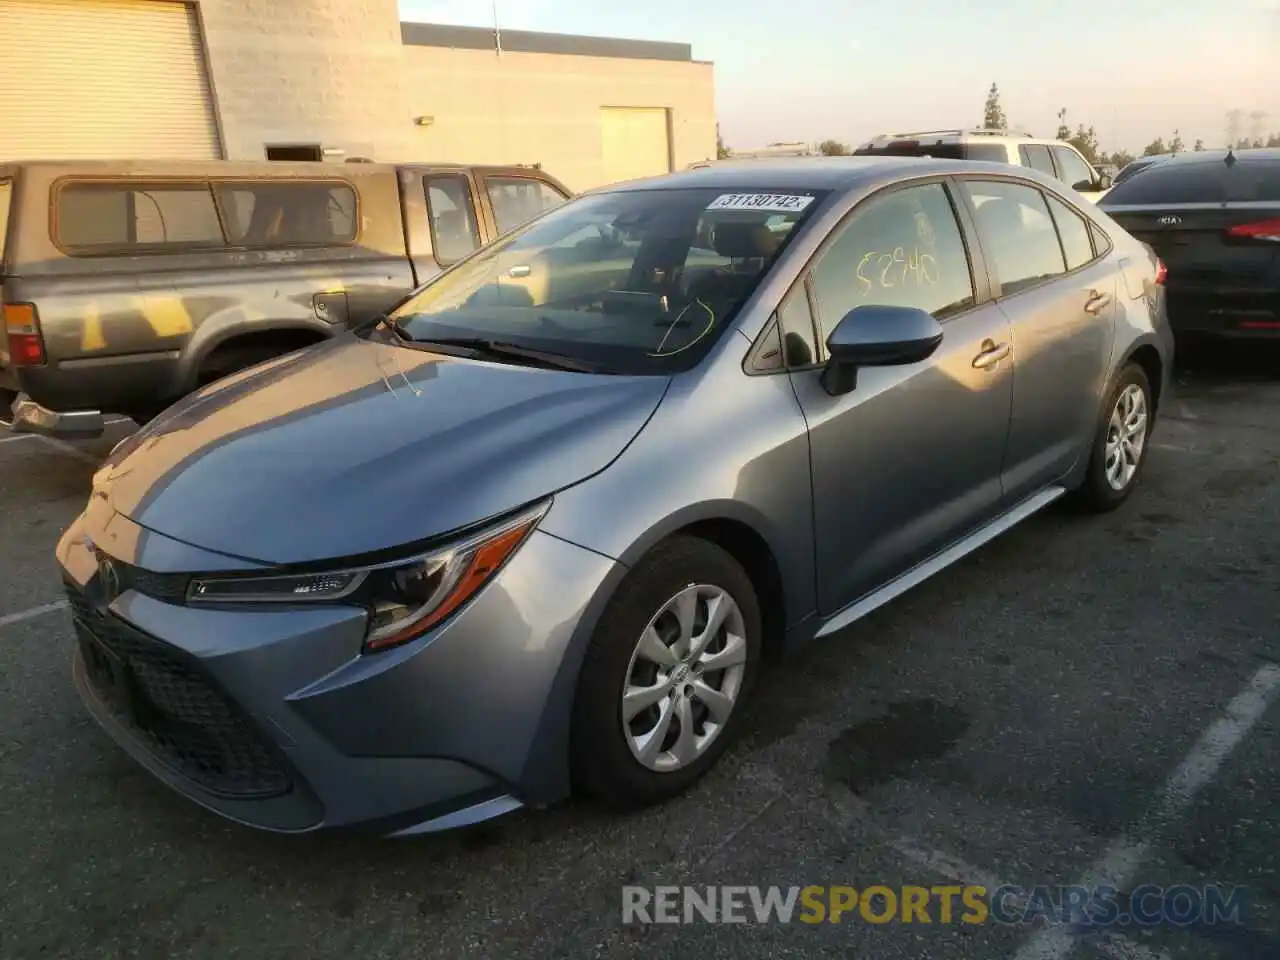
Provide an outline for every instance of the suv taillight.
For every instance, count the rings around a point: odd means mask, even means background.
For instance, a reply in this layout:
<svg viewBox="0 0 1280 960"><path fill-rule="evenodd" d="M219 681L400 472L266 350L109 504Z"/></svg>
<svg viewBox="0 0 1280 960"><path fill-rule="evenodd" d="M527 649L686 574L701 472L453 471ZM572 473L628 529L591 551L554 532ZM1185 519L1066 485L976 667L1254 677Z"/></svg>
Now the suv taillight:
<svg viewBox="0 0 1280 960"><path fill-rule="evenodd" d="M45 354L39 327L35 305L27 303L0 303L0 313L3 317L9 353L9 363L13 366L39 366L45 363Z"/></svg>
<svg viewBox="0 0 1280 960"><path fill-rule="evenodd" d="M1157 259L1155 281L1155 285L1164 285L1167 279L1167 267L1162 259Z"/></svg>
<svg viewBox="0 0 1280 960"><path fill-rule="evenodd" d="M1280 242L1280 217L1233 226L1227 230L1228 235L1236 238Z"/></svg>

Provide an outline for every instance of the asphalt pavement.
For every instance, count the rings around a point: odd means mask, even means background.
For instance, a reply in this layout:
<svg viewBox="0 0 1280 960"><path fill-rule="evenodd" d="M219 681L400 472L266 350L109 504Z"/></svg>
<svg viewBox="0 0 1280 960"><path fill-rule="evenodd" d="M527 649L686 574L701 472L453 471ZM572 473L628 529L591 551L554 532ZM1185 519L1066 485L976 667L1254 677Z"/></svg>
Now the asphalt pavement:
<svg viewBox="0 0 1280 960"><path fill-rule="evenodd" d="M844 632L765 674L746 736L692 793L667 806L623 817L581 800L459 833L396 841L344 836L277 837L229 825L166 789L136 767L88 718L70 684L71 631L52 556L55 540L84 504L95 463L132 427L119 422L103 440L64 447L0 432L0 848L0 956L7 958L614 958L1011 958L1015 960L1263 960L1280 954L1280 403L1280 352L1246 349L1193 360L1163 412L1140 489L1121 510L1100 519L1053 507ZM870 922L853 912L840 923L623 924L623 886L839 886L1040 885L1111 884L1125 894L1145 884L1247 887L1241 922L1075 929L1006 923Z"/></svg>

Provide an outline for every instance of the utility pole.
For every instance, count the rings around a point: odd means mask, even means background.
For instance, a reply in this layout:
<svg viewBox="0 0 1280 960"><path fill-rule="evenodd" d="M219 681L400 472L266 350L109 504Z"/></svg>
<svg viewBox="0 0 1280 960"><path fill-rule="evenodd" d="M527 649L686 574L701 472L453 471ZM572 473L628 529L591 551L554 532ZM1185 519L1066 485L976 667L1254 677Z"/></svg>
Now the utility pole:
<svg viewBox="0 0 1280 960"><path fill-rule="evenodd" d="M496 54L499 58L502 52L501 35L498 17L497 0L493 0L492 7L494 31L495 35L495 46Z"/></svg>

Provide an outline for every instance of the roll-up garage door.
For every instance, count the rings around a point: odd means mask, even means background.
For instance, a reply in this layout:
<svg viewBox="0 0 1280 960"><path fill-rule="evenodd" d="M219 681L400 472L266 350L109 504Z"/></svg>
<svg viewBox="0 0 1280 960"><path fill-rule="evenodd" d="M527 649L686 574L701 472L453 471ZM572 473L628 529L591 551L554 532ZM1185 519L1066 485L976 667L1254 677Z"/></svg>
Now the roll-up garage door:
<svg viewBox="0 0 1280 960"><path fill-rule="evenodd" d="M607 107L601 109L601 149L602 171L608 183L664 174L671 171L671 166L667 108Z"/></svg>
<svg viewBox="0 0 1280 960"><path fill-rule="evenodd" d="M0 0L0 160L80 158L170 158L217 159L220 152L194 8L189 4L167 0Z"/></svg>

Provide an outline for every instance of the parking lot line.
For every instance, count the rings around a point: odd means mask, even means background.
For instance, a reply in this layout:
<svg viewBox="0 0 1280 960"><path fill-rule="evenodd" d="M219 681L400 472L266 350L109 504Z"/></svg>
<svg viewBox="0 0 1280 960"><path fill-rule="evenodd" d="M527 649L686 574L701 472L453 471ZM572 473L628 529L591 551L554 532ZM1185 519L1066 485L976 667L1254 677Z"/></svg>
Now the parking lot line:
<svg viewBox="0 0 1280 960"><path fill-rule="evenodd" d="M12 625L50 613L65 609L68 605L66 601L58 601L14 613L0 616L0 628Z"/></svg>
<svg viewBox="0 0 1280 960"><path fill-rule="evenodd" d="M1080 885L1092 889L1101 885L1124 890L1148 855L1151 846L1163 829L1190 804L1196 793L1210 781L1223 762L1263 715L1280 689L1280 664L1265 664L1253 677L1248 685L1227 706L1223 715L1208 728L1167 782L1156 806L1134 835L1122 835L1113 841ZM1060 960L1068 955L1077 941L1069 926L1046 927L1029 939L1017 953L1014 960Z"/></svg>
<svg viewBox="0 0 1280 960"><path fill-rule="evenodd" d="M32 434L21 434L0 438L0 444L16 442L20 441L37 439L37 436Z"/></svg>
<svg viewBox="0 0 1280 960"><path fill-rule="evenodd" d="M100 465L100 458L95 457L63 441L43 436L36 437L47 445L77 459L95 466Z"/></svg>

